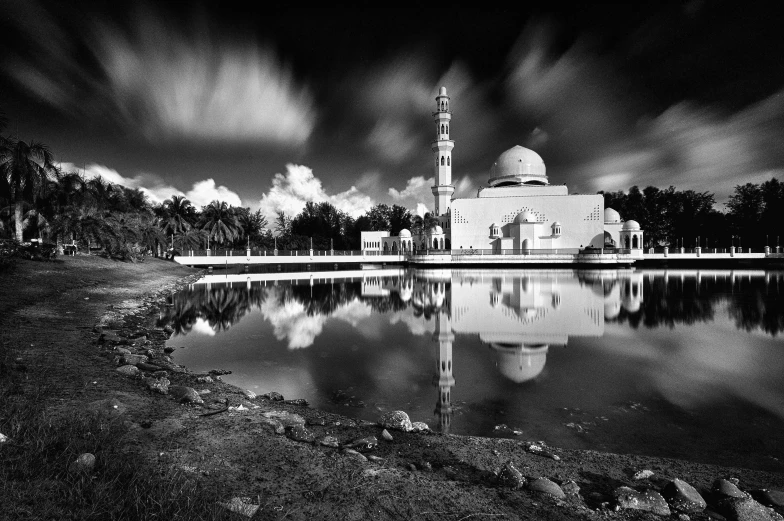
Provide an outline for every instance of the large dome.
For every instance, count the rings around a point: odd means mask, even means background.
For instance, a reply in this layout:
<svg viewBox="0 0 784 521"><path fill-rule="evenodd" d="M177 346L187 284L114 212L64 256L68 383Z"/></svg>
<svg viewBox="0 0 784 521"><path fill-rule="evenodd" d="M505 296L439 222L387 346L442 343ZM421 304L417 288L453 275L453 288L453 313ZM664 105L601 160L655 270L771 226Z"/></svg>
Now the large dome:
<svg viewBox="0 0 784 521"><path fill-rule="evenodd" d="M491 167L491 177L489 181L490 186L539 185L549 185L546 173L546 167L541 157L534 151L518 145L501 154Z"/></svg>
<svg viewBox="0 0 784 521"><path fill-rule="evenodd" d="M615 210L611 208L606 208L604 212L604 220L605 224L617 223L621 223L621 218L619 213Z"/></svg>
<svg viewBox="0 0 784 521"><path fill-rule="evenodd" d="M514 345L503 343L491 343L490 345L496 354L496 365L499 371L503 376L516 383L522 383L536 378L543 370L545 366L548 349L547 345L526 346L525 344Z"/></svg>

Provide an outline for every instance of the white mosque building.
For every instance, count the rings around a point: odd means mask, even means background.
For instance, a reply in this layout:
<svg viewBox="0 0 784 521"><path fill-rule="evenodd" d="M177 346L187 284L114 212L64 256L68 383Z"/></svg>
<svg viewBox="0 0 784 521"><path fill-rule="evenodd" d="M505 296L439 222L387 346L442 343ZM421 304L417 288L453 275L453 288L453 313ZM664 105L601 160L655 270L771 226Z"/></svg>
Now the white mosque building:
<svg viewBox="0 0 784 521"><path fill-rule="evenodd" d="M603 196L598 194L569 194L567 185L550 185L543 159L534 151L518 145L502 153L492 165L488 186L480 188L476 198L451 199L455 190L451 179L452 153L456 143L450 139L451 112L450 99L444 86L436 97L436 110L433 114L436 127L436 138L431 145L434 154L435 184L432 188L438 225L417 236L404 228L396 237L387 232L361 232L362 250L382 252L449 250L455 256L470 250L478 250L486 254L556 254L604 251L608 248L626 250L634 257L643 257L643 232L636 220L623 222L619 213L610 208L605 209Z"/></svg>

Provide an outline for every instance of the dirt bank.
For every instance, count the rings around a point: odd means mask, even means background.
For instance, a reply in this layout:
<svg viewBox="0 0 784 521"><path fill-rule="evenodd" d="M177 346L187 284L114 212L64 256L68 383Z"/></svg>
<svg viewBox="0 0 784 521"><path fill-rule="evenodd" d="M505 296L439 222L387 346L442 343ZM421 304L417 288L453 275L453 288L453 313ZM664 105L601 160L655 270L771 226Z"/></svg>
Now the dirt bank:
<svg viewBox="0 0 784 521"><path fill-rule="evenodd" d="M167 333L154 325L156 303L186 278L196 276L197 271L154 259L137 264L119 263L95 257L65 257L51 264L20 261L14 271L0 274L0 361L6 361L0 377L14 382L13 390L6 385L4 398L31 394L24 386L37 386L37 402L55 420L82 414L101 414L118 429L114 439L150 477L174 470L203 495L226 501L238 496L259 507L252 519L667 519L651 512L616 508L613 492L620 486L659 490L673 477L691 483L708 499L710 511L689 514L691 519L733 518L732 509L708 492L716 478L737 477L741 490L784 489L784 474L728 468L657 458L606 454L546 447L540 452L518 440L492 439L390 430L393 441L383 440L381 427L266 398L249 396L215 378L192 374L172 364L162 349ZM172 391L165 395L147 389L155 374L173 390L178 386L199 390L202 404L177 402ZM342 444L370 436L376 436L379 446L362 456L318 443L329 435ZM39 519L36 503L19 505L21 495L5 495L0 516L15 513L11 518ZM505 485L496 474L509 461L528 480L519 490ZM531 480L545 476L570 493L561 498L530 489ZM281 423L302 417L306 429L287 429L283 435L272 417L281 411L292 414ZM11 440L16 451L11 457L11 444L0 444L0 459L24 457L25 440ZM0 434L10 426L10 412L0 404ZM118 364L141 366L139 374L130 377L117 371ZM649 479L633 480L633 475L643 469L654 471ZM142 355L148 360L121 359L127 355ZM292 440L312 435L317 443ZM214 518L214 511L203 510L202 518ZM98 451L96 470L106 455Z"/></svg>

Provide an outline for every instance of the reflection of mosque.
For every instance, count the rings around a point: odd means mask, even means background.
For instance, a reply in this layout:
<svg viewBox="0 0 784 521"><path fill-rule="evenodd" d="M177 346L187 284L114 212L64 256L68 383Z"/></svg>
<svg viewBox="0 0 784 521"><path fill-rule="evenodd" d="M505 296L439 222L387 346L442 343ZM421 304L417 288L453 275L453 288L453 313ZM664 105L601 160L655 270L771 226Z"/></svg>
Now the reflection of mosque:
<svg viewBox="0 0 784 521"><path fill-rule="evenodd" d="M452 389L455 385L453 370L452 349L455 335L477 335L493 354L498 371L507 379L518 384L535 380L544 370L548 351L551 346L566 346L570 337L601 337L604 332L604 319L616 317L622 307L631 313L638 310L642 301L642 276L629 271L568 272L510 270L489 274L485 271L461 270L416 271L394 281L388 279L375 288L369 285L367 295L382 295L386 292L397 292L400 298L435 321L434 341L438 343L436 373L434 380L440 392L435 411L443 432L449 432L452 409Z"/></svg>

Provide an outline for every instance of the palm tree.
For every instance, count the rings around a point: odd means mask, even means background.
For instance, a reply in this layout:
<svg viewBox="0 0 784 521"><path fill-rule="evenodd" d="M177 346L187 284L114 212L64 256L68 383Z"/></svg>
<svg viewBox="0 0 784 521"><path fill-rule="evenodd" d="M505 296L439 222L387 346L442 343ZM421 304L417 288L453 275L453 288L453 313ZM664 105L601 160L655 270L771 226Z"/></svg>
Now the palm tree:
<svg viewBox="0 0 784 521"><path fill-rule="evenodd" d="M58 175L57 169L53 164L53 155L45 144L33 142L27 143L18 139L4 138L0 142L0 196L9 199L14 210L16 240L23 242L23 217L25 203L35 204L36 200L46 192L50 180L57 179Z"/></svg>
<svg viewBox="0 0 784 521"><path fill-rule="evenodd" d="M214 200L208 205L203 208L201 229L207 233L207 238L221 244L232 241L243 233L242 227L233 208L223 201Z"/></svg>
<svg viewBox="0 0 784 521"><path fill-rule="evenodd" d="M195 210L191 202L183 196L175 195L170 199L165 200L162 205L164 230L168 235L183 233L189 230L192 226L192 220L195 214Z"/></svg>

